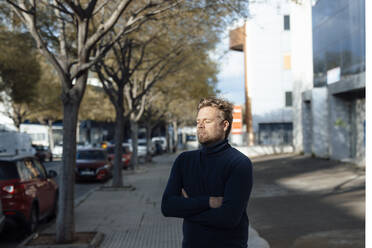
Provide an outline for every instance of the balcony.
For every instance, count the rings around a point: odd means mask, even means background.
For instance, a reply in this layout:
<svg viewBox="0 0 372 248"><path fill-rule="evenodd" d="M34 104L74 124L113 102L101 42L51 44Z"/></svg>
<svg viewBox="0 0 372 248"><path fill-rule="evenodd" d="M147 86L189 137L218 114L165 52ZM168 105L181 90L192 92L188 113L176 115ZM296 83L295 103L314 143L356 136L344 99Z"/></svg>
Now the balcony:
<svg viewBox="0 0 372 248"><path fill-rule="evenodd" d="M245 37L244 26L231 30L230 29L229 35L230 39L230 43L229 46L230 50L241 51L245 50L244 49L244 41Z"/></svg>

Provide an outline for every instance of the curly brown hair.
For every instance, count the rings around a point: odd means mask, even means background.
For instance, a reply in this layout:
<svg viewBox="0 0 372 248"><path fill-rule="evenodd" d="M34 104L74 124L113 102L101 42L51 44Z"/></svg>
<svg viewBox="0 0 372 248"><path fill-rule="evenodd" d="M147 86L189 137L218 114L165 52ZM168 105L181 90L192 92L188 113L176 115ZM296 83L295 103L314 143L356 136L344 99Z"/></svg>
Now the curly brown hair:
<svg viewBox="0 0 372 248"><path fill-rule="evenodd" d="M225 138L227 138L231 130L233 118L233 104L227 100L222 98L212 97L207 97L209 98L205 98L201 99L198 105L197 110L199 113L199 110L205 107L213 107L219 109L222 115L221 118L229 122L229 125L225 133Z"/></svg>

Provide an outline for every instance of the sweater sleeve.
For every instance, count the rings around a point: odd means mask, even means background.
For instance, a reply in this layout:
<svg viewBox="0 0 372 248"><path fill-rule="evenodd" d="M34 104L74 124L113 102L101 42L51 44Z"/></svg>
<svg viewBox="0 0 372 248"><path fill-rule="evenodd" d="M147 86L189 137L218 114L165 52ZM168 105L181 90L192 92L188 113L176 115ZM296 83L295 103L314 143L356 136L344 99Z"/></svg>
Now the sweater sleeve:
<svg viewBox="0 0 372 248"><path fill-rule="evenodd" d="M198 223L202 225L218 228L233 228L237 226L247 206L251 191L253 182L252 169L252 165L249 159L245 159L237 165L233 170L225 186L224 196L222 206L218 208L212 208L208 210L190 217L186 218L189 221Z"/></svg>
<svg viewBox="0 0 372 248"><path fill-rule="evenodd" d="M178 217L183 218L198 214L205 210L209 209L209 196L202 196L187 198L183 197L181 192L182 188L182 177L180 168L181 162L182 164L181 154L176 160L173 165L167 185L162 197L161 210L165 217Z"/></svg>

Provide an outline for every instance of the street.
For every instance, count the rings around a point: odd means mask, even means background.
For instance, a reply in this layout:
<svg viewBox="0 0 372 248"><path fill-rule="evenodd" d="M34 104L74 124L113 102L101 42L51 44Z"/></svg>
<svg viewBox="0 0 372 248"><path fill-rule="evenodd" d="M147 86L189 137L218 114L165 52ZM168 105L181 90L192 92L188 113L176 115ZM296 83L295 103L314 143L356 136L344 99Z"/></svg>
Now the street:
<svg viewBox="0 0 372 248"><path fill-rule="evenodd" d="M272 248L310 248L314 247L341 248L364 248L365 214L365 171L353 165L332 160L321 159L308 156L297 156L279 155L253 160L254 168L254 184L248 208L248 213L250 217L250 222L264 239L266 239Z"/></svg>
<svg viewBox="0 0 372 248"><path fill-rule="evenodd" d="M19 231L20 230L13 230L9 232L4 232L0 237L0 247L3 248L13 248L17 246L23 239L20 239L16 236ZM93 189L102 185L102 183L98 182L87 182L85 183L76 183L75 186L75 202L82 197L83 197L87 194ZM45 162L44 165L45 166L47 170L54 170L56 171L58 175L56 179L57 183L59 180L59 176L61 168L61 161L55 161L51 162ZM54 220L48 222L44 221L38 226L38 231L45 229L46 227L50 225L50 223L55 221L55 219L52 219Z"/></svg>

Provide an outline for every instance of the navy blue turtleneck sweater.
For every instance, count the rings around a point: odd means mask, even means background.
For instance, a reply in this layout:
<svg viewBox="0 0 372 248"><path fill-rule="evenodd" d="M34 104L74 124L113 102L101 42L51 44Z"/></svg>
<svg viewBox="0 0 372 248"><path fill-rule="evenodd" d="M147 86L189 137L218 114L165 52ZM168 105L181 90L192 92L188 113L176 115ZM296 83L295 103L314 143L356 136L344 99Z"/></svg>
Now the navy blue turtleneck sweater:
<svg viewBox="0 0 372 248"><path fill-rule="evenodd" d="M208 147L204 146L201 150L189 151L180 154L175 161L172 168L167 186L163 195L161 208L164 216L169 217L178 217L184 219L183 226L183 232L184 238L182 244L182 248L243 248L247 247L248 234L248 227L249 223L246 210L252 187L252 165L250 159L236 149L231 147L226 140ZM222 206L218 208L209 208L209 196L223 196L223 201ZM187 192L188 198L183 197L181 192L182 188Z"/></svg>

